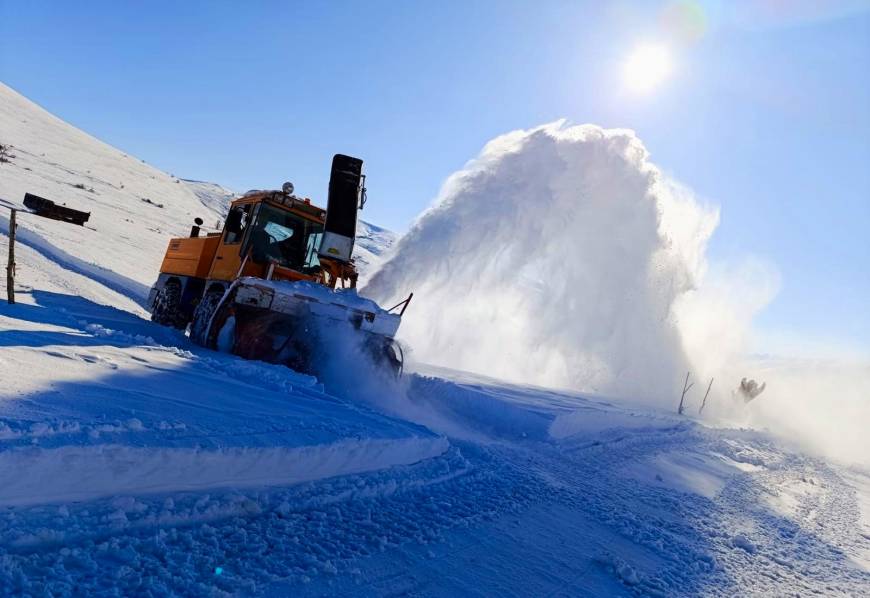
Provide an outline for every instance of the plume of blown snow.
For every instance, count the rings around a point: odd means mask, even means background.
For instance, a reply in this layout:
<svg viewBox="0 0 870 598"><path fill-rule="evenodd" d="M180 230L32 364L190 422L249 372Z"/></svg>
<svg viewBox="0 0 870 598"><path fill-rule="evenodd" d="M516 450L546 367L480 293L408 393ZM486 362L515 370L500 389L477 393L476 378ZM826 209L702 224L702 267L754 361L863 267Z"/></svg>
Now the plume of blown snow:
<svg viewBox="0 0 870 598"><path fill-rule="evenodd" d="M705 248L719 221L718 209L701 203L690 190L664 176L631 130L606 130L593 125L569 126L560 122L504 135L487 144L479 156L446 181L439 196L398 244L361 292L388 305L415 291L415 299L403 320L401 335L417 360L520 382L621 396L675 409L688 369L695 384L686 398L687 414L697 415L710 378L716 377L702 417L716 424L763 427L809 449L850 463L870 464L866 427L870 412L870 365L866 358L801 360L789 355L761 359L748 357L753 317L774 298L780 286L777 267L755 257L736 263L706 263ZM764 393L748 404L736 390L743 376L767 383Z"/></svg>
<svg viewBox="0 0 870 598"><path fill-rule="evenodd" d="M398 301L413 289L416 298L403 322L402 335L418 360L516 381L653 400L673 401L676 383L690 366L675 311L681 299L694 289L705 271L704 248L718 221L718 210L699 203L689 191L668 180L651 162L642 142L630 130L609 130L591 125L567 126L561 121L530 130L515 131L488 142L480 155L447 180L435 202L417 221L362 292L386 304Z"/></svg>

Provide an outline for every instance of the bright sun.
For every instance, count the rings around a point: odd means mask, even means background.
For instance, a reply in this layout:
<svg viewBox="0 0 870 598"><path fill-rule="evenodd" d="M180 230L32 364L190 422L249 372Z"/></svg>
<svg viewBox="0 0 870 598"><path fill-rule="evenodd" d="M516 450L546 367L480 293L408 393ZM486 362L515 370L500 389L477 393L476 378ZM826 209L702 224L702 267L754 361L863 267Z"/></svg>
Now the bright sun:
<svg viewBox="0 0 870 598"><path fill-rule="evenodd" d="M671 57L667 48L661 45L651 44L637 47L624 63L623 70L623 77L626 84L632 91L641 93L648 92L655 88L670 74L672 67Z"/></svg>

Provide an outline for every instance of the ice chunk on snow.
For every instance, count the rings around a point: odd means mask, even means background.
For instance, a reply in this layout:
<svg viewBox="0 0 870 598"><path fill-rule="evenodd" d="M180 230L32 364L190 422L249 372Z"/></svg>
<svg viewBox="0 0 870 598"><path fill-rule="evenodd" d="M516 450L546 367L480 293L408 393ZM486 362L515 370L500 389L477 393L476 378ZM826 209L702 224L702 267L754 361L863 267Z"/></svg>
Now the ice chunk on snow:
<svg viewBox="0 0 870 598"><path fill-rule="evenodd" d="M732 538L732 545L736 548L742 549L743 550L750 554L755 554L757 550L756 545L752 542L743 534L738 534Z"/></svg>

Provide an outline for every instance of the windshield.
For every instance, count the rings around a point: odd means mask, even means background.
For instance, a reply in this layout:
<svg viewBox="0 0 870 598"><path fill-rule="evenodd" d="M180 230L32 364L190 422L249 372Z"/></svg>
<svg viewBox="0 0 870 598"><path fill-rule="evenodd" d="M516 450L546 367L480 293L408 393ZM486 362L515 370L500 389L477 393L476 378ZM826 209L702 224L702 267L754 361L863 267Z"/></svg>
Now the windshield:
<svg viewBox="0 0 870 598"><path fill-rule="evenodd" d="M323 232L323 225L308 221L286 211L261 203L255 224L250 238L253 261L261 263L275 262L281 266L308 273L319 267L317 252Z"/></svg>

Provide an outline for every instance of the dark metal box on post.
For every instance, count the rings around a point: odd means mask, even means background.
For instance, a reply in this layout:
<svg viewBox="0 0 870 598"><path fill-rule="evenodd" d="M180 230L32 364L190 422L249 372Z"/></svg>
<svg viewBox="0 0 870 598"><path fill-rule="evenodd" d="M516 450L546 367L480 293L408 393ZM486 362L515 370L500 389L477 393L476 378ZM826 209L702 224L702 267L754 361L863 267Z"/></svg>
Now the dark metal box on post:
<svg viewBox="0 0 870 598"><path fill-rule="evenodd" d="M2 201L2 206L10 209L9 242L6 285L7 289L7 300L9 304L15 304L14 287L14 280L16 271L15 254L15 244L17 224L17 216L19 212L33 214L50 219L82 226L89 220L90 213L77 210L61 205L57 205L54 201L40 197L30 193L25 193L23 204L27 210L22 210L10 202Z"/></svg>

